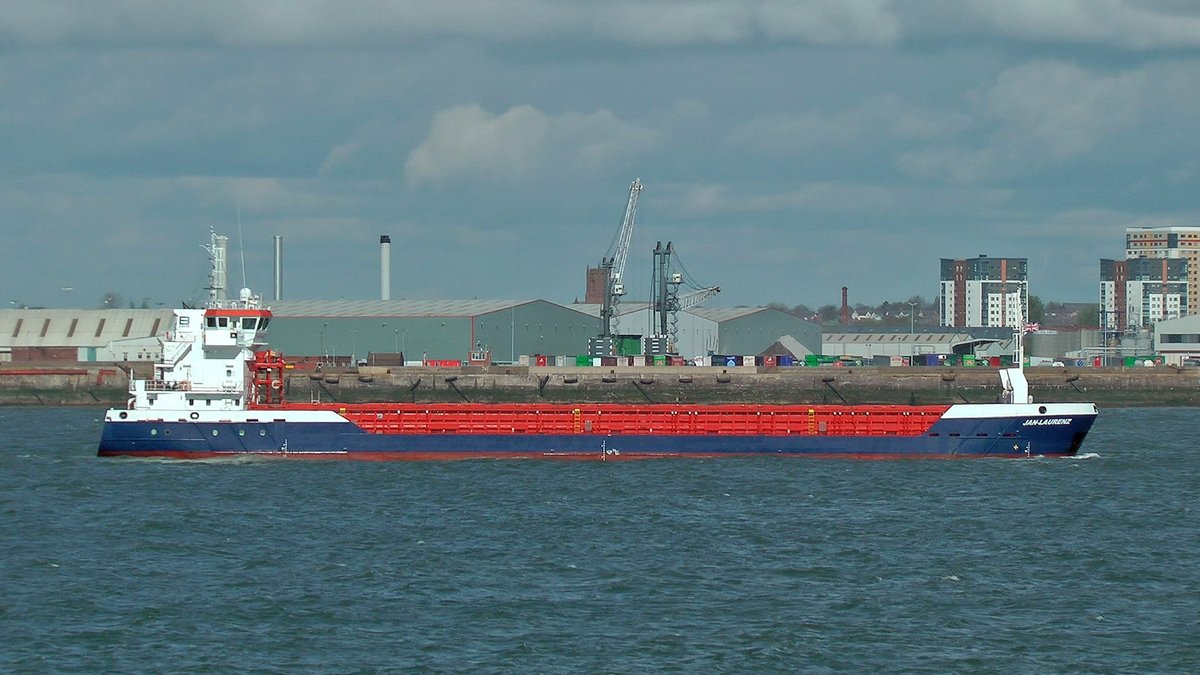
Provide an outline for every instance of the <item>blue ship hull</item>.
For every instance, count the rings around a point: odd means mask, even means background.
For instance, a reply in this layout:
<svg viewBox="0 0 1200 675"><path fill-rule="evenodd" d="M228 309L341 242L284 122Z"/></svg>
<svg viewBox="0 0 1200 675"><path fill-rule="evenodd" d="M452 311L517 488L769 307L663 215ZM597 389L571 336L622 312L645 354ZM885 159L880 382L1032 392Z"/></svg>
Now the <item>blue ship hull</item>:
<svg viewBox="0 0 1200 675"><path fill-rule="evenodd" d="M662 457L713 457L763 455L858 458L942 458L1064 456L1076 454L1094 420L1095 412L1041 418L1028 416L940 418L924 434L908 436L880 435L845 436L793 434L783 435L721 435L465 433L441 434L367 433L352 422L299 421L107 420L97 454L189 458L205 458L245 455L303 458L401 460L436 460L482 458L632 459Z"/></svg>

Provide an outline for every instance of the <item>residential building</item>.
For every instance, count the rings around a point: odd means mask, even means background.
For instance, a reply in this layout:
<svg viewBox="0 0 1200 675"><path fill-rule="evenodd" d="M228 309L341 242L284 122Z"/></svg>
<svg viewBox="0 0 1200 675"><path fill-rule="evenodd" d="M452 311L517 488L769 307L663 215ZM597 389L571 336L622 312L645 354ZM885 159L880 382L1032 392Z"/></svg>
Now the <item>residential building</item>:
<svg viewBox="0 0 1200 675"><path fill-rule="evenodd" d="M1101 259L1100 264L1100 321L1105 332L1120 333L1151 327L1158 322L1184 316L1191 299L1189 284L1189 270L1193 267L1187 258L1175 257L1132 257L1125 260Z"/></svg>
<svg viewBox="0 0 1200 675"><path fill-rule="evenodd" d="M1200 314L1200 227L1192 226L1166 226L1162 227L1134 227L1126 228L1126 259L1156 259L1183 260L1187 262L1184 277L1186 284L1186 300L1183 315L1191 315Z"/></svg>
<svg viewBox="0 0 1200 675"><path fill-rule="evenodd" d="M1025 322L1028 315L1027 258L992 258L983 255L972 259L941 259L939 304L940 325L950 327L1015 327Z"/></svg>

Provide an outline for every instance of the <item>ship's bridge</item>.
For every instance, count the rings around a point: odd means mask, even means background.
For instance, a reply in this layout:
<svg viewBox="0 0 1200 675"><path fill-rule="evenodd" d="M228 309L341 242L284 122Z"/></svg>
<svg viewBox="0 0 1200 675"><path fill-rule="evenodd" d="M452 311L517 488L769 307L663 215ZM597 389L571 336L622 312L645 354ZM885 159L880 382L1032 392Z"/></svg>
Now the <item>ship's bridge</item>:
<svg viewBox="0 0 1200 675"><path fill-rule="evenodd" d="M253 344L258 333L265 330L269 324L272 315L269 309L207 308L204 312L204 345L213 347L234 346Z"/></svg>

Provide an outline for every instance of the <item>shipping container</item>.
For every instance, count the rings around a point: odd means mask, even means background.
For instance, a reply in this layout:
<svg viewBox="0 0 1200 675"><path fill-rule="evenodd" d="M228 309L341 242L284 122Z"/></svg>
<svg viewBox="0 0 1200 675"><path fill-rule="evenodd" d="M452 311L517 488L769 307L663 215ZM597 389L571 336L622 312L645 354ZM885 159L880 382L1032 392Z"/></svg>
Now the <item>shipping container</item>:
<svg viewBox="0 0 1200 675"><path fill-rule="evenodd" d="M546 367L548 364L548 357L545 355L534 355L534 361L536 366L541 367Z"/></svg>
<svg viewBox="0 0 1200 675"><path fill-rule="evenodd" d="M652 356L652 364L655 366L666 366L668 362L667 355L657 354Z"/></svg>
<svg viewBox="0 0 1200 675"><path fill-rule="evenodd" d="M617 339L617 356L635 356L643 354L641 336L619 336Z"/></svg>
<svg viewBox="0 0 1200 675"><path fill-rule="evenodd" d="M574 365L577 367L590 367L592 364L592 357L585 355L578 355L574 357Z"/></svg>
<svg viewBox="0 0 1200 675"><path fill-rule="evenodd" d="M778 355L777 358L777 365L782 366L791 367L796 365L796 358L791 355Z"/></svg>
<svg viewBox="0 0 1200 675"><path fill-rule="evenodd" d="M774 355L765 355L760 358L762 359L761 364L765 367L775 367L777 364L777 357ZM756 359L756 365L758 362Z"/></svg>

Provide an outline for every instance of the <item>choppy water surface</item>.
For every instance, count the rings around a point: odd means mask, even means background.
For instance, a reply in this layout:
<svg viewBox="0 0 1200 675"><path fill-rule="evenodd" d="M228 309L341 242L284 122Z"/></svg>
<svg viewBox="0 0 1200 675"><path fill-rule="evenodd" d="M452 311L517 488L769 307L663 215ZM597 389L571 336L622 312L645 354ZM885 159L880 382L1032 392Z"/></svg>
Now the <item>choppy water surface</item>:
<svg viewBox="0 0 1200 675"><path fill-rule="evenodd" d="M385 671L411 669L494 671L825 671L1196 672L1200 667L1200 429L1193 409L1104 410L1078 459L864 462L773 458L592 463L501 461L390 464L263 461L185 462L94 458L101 413L93 409L0 409L0 671Z"/></svg>

